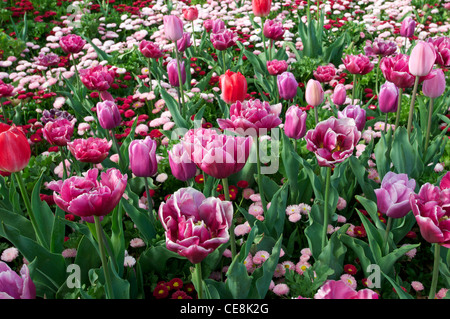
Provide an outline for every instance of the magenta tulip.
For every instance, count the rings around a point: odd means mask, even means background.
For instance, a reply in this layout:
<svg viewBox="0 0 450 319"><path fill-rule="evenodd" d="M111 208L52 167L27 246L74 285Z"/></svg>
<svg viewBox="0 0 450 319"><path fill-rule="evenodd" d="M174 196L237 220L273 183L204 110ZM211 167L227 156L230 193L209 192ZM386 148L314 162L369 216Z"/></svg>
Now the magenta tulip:
<svg viewBox="0 0 450 319"><path fill-rule="evenodd" d="M235 45L236 43L237 38L231 30L225 29L223 29L219 31L214 33L211 33L210 38L212 44L214 48L220 51L223 51Z"/></svg>
<svg viewBox="0 0 450 319"><path fill-rule="evenodd" d="M286 112L286 117L284 127L284 131L287 137L295 139L300 139L304 137L306 133L306 127L307 113L303 111L297 105L292 105Z"/></svg>
<svg viewBox="0 0 450 319"><path fill-rule="evenodd" d="M167 65L167 70L169 81L170 84L174 87L179 87L180 85L179 81L178 68L177 61L176 59L172 59ZM181 75L182 83L183 85L186 81L186 73L184 61L181 61L180 64Z"/></svg>
<svg viewBox="0 0 450 319"><path fill-rule="evenodd" d="M346 100L346 90L344 85L340 83L335 86L332 96L332 101L334 104L339 106L344 104Z"/></svg>
<svg viewBox="0 0 450 319"><path fill-rule="evenodd" d="M104 216L108 214L117 206L123 195L127 184L127 175L122 175L118 169L110 168L106 172L102 172L100 176L100 181L98 181L98 169L90 169L82 176L74 176L64 180L53 181L48 184L48 188L53 190L53 196L56 204L64 211L80 217L97 216Z"/></svg>
<svg viewBox="0 0 450 319"><path fill-rule="evenodd" d="M174 42L182 38L183 34L183 24L182 20L178 17L174 15L165 15L163 19L165 37L169 40Z"/></svg>
<svg viewBox="0 0 450 319"><path fill-rule="evenodd" d="M378 96L379 108L381 112L386 113L392 113L396 112L398 108L399 90L397 86L393 83L387 81L381 86L380 91Z"/></svg>
<svg viewBox="0 0 450 319"><path fill-rule="evenodd" d="M187 258L191 263L195 264L199 263L222 244L227 243L230 237L229 230L231 226L233 215L233 207L231 202L212 197L207 198L198 190L191 188L182 188L177 191L165 202L161 203L158 213L166 235L166 245L167 249Z"/></svg>
<svg viewBox="0 0 450 319"><path fill-rule="evenodd" d="M267 67L267 69L270 75L277 75L281 74L287 70L288 69L288 65L286 61L284 60L273 60L271 61L267 61L266 65Z"/></svg>
<svg viewBox="0 0 450 319"><path fill-rule="evenodd" d="M263 33L266 38L276 41L282 39L285 31L283 26L282 23L278 23L273 20L266 20L263 27Z"/></svg>
<svg viewBox="0 0 450 319"><path fill-rule="evenodd" d="M313 106L316 107L323 103L324 97L324 91L320 82L316 80L311 79L307 82L305 94L305 99L308 104Z"/></svg>
<svg viewBox="0 0 450 319"><path fill-rule="evenodd" d="M392 55L397 51L398 47L396 43L391 41L387 41L376 38L373 42L369 41L368 40L366 46L364 49L365 55L368 56L379 56L383 57L387 56Z"/></svg>
<svg viewBox="0 0 450 319"><path fill-rule="evenodd" d="M103 102L98 102L96 106L96 111L100 126L105 129L110 130L115 128L120 125L122 120L120 112L117 104L111 101L105 101Z"/></svg>
<svg viewBox="0 0 450 319"><path fill-rule="evenodd" d="M377 198L377 206L379 211L389 217L394 218L401 218L407 215L411 211L410 196L413 193L416 186L416 181L413 179L409 179L407 174L399 174L392 172L388 172L383 178L381 185L381 188L374 190Z"/></svg>
<svg viewBox="0 0 450 319"><path fill-rule="evenodd" d="M314 299L378 299L379 295L374 291L368 288L357 291L351 287L342 280L327 280L320 288L314 296Z"/></svg>
<svg viewBox="0 0 450 319"><path fill-rule="evenodd" d="M381 59L380 64L380 68L386 80L395 84L399 88L409 88L413 86L415 80L415 76L410 73L408 64L410 57L404 54L399 54L393 57L385 57Z"/></svg>
<svg viewBox="0 0 450 319"><path fill-rule="evenodd" d="M50 144L58 146L66 146L68 142L70 142L73 135L74 129L74 124L76 120L69 121L65 118L60 117L54 121L50 121L46 123L43 129L43 136Z"/></svg>
<svg viewBox="0 0 450 319"><path fill-rule="evenodd" d="M282 99L289 100L293 99L296 95L297 93L298 83L293 73L287 71L277 76L277 83L279 94Z"/></svg>
<svg viewBox="0 0 450 319"><path fill-rule="evenodd" d="M422 77L428 75L431 71L435 63L436 59L436 53L434 47L429 43L423 41L419 41L412 50L408 64L409 68L409 71L412 75Z"/></svg>
<svg viewBox="0 0 450 319"><path fill-rule="evenodd" d="M362 132L365 126L366 122L366 111L363 109L358 105L347 105L342 111L338 111L338 118L350 118L354 119L357 127L360 132Z"/></svg>
<svg viewBox="0 0 450 319"><path fill-rule="evenodd" d="M444 93L446 86L446 81L445 76L443 71L439 68L432 71L430 72L434 74L434 77L431 78L426 80L422 83L422 90L424 95L431 98L436 98L440 96Z"/></svg>
<svg viewBox="0 0 450 319"><path fill-rule="evenodd" d="M327 82L331 82L329 81L333 80L336 75L336 69L333 64L329 64L329 65L322 66L318 66L316 70L313 71L313 75L316 80L322 83Z"/></svg>
<svg viewBox="0 0 450 319"><path fill-rule="evenodd" d="M108 90L111 86L114 81L114 75L113 71L108 70L107 66L98 65L87 69L83 69L79 71L80 75L81 81L89 90L94 90L102 92Z"/></svg>
<svg viewBox="0 0 450 319"><path fill-rule="evenodd" d="M177 41L177 47L179 52L183 52L189 47L192 45L191 39L191 35L187 32L184 32L182 37Z"/></svg>
<svg viewBox="0 0 450 319"><path fill-rule="evenodd" d="M416 23L412 18L408 17L402 21L400 31L400 35L404 37L412 37L414 34Z"/></svg>
<svg viewBox="0 0 450 319"><path fill-rule="evenodd" d="M4 262L0 260L0 299L36 299L36 288L30 276L29 267L25 264L23 264L20 270L20 276L14 271Z"/></svg>
<svg viewBox="0 0 450 319"><path fill-rule="evenodd" d="M61 37L59 41L60 46L63 51L67 54L72 54L79 53L84 47L86 43L86 41L79 36L74 34L68 34L68 35Z"/></svg>
<svg viewBox="0 0 450 319"><path fill-rule="evenodd" d="M148 136L144 139L133 140L129 146L129 158L130 168L132 172L135 176L142 177L150 177L156 174L158 166L156 155L157 142Z"/></svg>
<svg viewBox="0 0 450 319"><path fill-rule="evenodd" d="M108 155L110 149L112 145L112 141L109 141L105 138L90 137L86 139L76 139L66 144L71 153L78 161L96 164L101 163Z"/></svg>
<svg viewBox="0 0 450 319"><path fill-rule="evenodd" d="M356 126L355 120L351 118L336 119L335 117L331 117L326 120L318 123L314 129L309 130L306 134L305 138L307 142L306 148L315 154L318 161L319 166L334 167L337 163L341 163L347 158L351 156L357 144L361 137L361 133Z"/></svg>
<svg viewBox="0 0 450 319"><path fill-rule="evenodd" d="M156 44L154 42L143 40L139 45L139 49L143 56L147 58L151 58L155 59L159 58L163 56L163 53L160 47Z"/></svg>
<svg viewBox="0 0 450 319"><path fill-rule="evenodd" d="M374 64L372 63L368 57L362 54L356 55L351 55L349 54L342 60L346 68L349 73L354 74L364 75L370 72L374 68Z"/></svg>
<svg viewBox="0 0 450 319"><path fill-rule="evenodd" d="M189 153L185 149L182 143L180 143L173 146L172 150L168 150L168 155L169 163L173 176L177 179L182 181L186 181L192 178L196 175L197 167L192 161Z"/></svg>
<svg viewBox="0 0 450 319"><path fill-rule="evenodd" d="M10 97L15 95L15 91L14 93L15 88L13 85L5 83L1 80L0 81L0 97Z"/></svg>
<svg viewBox="0 0 450 319"><path fill-rule="evenodd" d="M427 40L428 43L432 44L435 50L436 54L436 59L435 63L443 67L447 67L450 66L450 37L442 36L441 37L429 38Z"/></svg>

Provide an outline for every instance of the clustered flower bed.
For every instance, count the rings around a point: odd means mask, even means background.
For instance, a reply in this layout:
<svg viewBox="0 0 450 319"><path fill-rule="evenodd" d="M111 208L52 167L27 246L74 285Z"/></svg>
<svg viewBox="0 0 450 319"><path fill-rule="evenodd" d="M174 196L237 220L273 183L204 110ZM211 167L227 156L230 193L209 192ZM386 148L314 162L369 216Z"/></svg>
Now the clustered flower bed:
<svg viewBox="0 0 450 319"><path fill-rule="evenodd" d="M1 2L0 101L0 299L430 299L449 299L450 275L450 147L448 141L450 95L447 87L450 62L450 1L379 1L203 0L79 1L7 1Z"/></svg>

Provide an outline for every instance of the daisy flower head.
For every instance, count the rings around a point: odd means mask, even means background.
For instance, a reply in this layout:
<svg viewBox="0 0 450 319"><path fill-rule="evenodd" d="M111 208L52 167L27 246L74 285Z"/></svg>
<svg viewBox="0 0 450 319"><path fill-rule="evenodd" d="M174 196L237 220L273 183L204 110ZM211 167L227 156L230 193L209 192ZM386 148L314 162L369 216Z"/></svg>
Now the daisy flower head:
<svg viewBox="0 0 450 319"><path fill-rule="evenodd" d="M295 271L299 274L301 275L312 265L305 261L300 261L296 264L295 269Z"/></svg>
<svg viewBox="0 0 450 319"><path fill-rule="evenodd" d="M357 283L356 278L349 274L343 274L340 278L340 280L344 282L345 284L354 289L356 289L357 285Z"/></svg>
<svg viewBox="0 0 450 319"><path fill-rule="evenodd" d="M286 207L286 215L299 214L301 213L301 209L300 209L299 205L290 205Z"/></svg>
<svg viewBox="0 0 450 319"><path fill-rule="evenodd" d="M422 283L418 281L412 281L411 283L411 287L416 291L420 291L424 290L424 287Z"/></svg>
<svg viewBox="0 0 450 319"><path fill-rule="evenodd" d="M281 283L278 284L274 286L272 291L277 295L279 296L286 295L288 294L290 290L287 284Z"/></svg>
<svg viewBox="0 0 450 319"><path fill-rule="evenodd" d="M288 220L293 223L295 223L301 220L302 215L299 213L294 213L288 216Z"/></svg>
<svg viewBox="0 0 450 319"><path fill-rule="evenodd" d="M19 253L18 249L14 247L11 247L4 250L1 255L1 260L5 262L11 262L17 258L19 254Z"/></svg>
<svg viewBox="0 0 450 319"><path fill-rule="evenodd" d="M283 263L282 261L282 266L287 270L295 270L295 264L293 262L289 261L284 261Z"/></svg>
<svg viewBox="0 0 450 319"><path fill-rule="evenodd" d="M302 214L307 215L309 214L311 210L311 206L307 204L303 203L302 203L298 205L300 210Z"/></svg>
<svg viewBox="0 0 450 319"><path fill-rule="evenodd" d="M257 265L259 265L263 263L268 259L270 255L267 251L261 250L257 252L256 253L253 258L253 263Z"/></svg>
<svg viewBox="0 0 450 319"><path fill-rule="evenodd" d="M280 263L276 266L273 277L275 278L279 278L285 275L286 271L286 268Z"/></svg>

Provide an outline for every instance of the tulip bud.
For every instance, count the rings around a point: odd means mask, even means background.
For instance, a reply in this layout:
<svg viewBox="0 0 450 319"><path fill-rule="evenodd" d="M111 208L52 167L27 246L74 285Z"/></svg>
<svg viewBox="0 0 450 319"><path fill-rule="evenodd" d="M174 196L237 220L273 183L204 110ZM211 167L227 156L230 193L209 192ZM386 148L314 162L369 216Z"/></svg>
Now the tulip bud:
<svg viewBox="0 0 450 319"><path fill-rule="evenodd" d="M320 82L316 80L310 79L307 84L306 89L305 95L305 99L308 104L313 106L315 107L319 105L323 102L324 98L324 92Z"/></svg>
<svg viewBox="0 0 450 319"><path fill-rule="evenodd" d="M346 99L346 90L344 85L340 83L338 84L337 84L335 88L332 96L332 101L334 104L339 106L344 104Z"/></svg>
<svg viewBox="0 0 450 319"><path fill-rule="evenodd" d="M408 64L410 73L415 76L425 76L429 74L432 69L434 64L436 60L436 54L435 50L432 45L428 43L423 41L419 41L412 50Z"/></svg>
<svg viewBox="0 0 450 319"><path fill-rule="evenodd" d="M282 74L277 76L277 80L278 90L281 98L288 100L292 99L297 93L298 82L296 80L294 75L290 72L283 72Z"/></svg>
<svg viewBox="0 0 450 319"><path fill-rule="evenodd" d="M442 95L444 91L446 86L446 82L444 73L443 72L441 68L434 70L431 72L436 73L434 77L431 78L424 81L422 85L422 90L424 95L431 98L436 98Z"/></svg>
<svg viewBox="0 0 450 319"><path fill-rule="evenodd" d="M263 32L263 33L266 38L274 40L274 41L282 39L284 33L284 29L282 24L281 23L277 23L273 20L268 20L264 23Z"/></svg>
<svg viewBox="0 0 450 319"><path fill-rule="evenodd" d="M122 120L120 112L118 106L113 102L108 100L103 102L98 102L96 106L96 110L99 122L102 128L109 130L113 129L118 126L119 126Z"/></svg>
<svg viewBox="0 0 450 319"><path fill-rule="evenodd" d="M0 153L0 171L12 173L20 171L28 165L31 155L31 149L27 139L23 132L14 125L10 126L0 122L0 149L2 150Z"/></svg>
<svg viewBox="0 0 450 319"><path fill-rule="evenodd" d="M191 161L190 155L185 149L181 143L174 145L173 149L168 151L169 164L171 169L172 173L176 179L183 181L187 181L189 179L194 177L196 173L197 168L196 164Z"/></svg>
<svg viewBox="0 0 450 319"><path fill-rule="evenodd" d="M378 96L379 106L380 111L384 113L393 113L397 111L398 106L399 90L397 86L393 83L387 81L381 86L380 91Z"/></svg>
<svg viewBox="0 0 450 319"><path fill-rule="evenodd" d="M167 71L169 79L169 83L174 87L179 87L180 85L179 81L178 68L177 61L178 60L174 59L167 64ZM183 85L186 81L186 72L185 68L184 61L181 61L180 64L182 83Z"/></svg>
<svg viewBox="0 0 450 319"><path fill-rule="evenodd" d="M338 119L346 118L350 118L354 119L358 131L362 132L365 126L366 122L366 111L358 105L349 105L342 110L343 111L338 111Z"/></svg>
<svg viewBox="0 0 450 319"><path fill-rule="evenodd" d="M198 13L199 13L197 8L195 7L190 7L187 9L183 9L183 14L184 18L188 21L193 21L197 19L198 17Z"/></svg>
<svg viewBox="0 0 450 319"><path fill-rule="evenodd" d="M182 38L183 34L183 23L179 17L172 15L165 15L163 19L165 37L169 40L174 42Z"/></svg>
<svg viewBox="0 0 450 319"><path fill-rule="evenodd" d="M271 9L272 1L273 0L252 0L252 9L255 16L261 17L265 17L269 15Z"/></svg>
<svg viewBox="0 0 450 319"><path fill-rule="evenodd" d="M157 143L148 136L143 140L134 140L130 143L129 148L129 152L130 168L134 175L140 177L150 177L154 175L157 171L157 162L156 153Z"/></svg>
<svg viewBox="0 0 450 319"><path fill-rule="evenodd" d="M247 94L247 82L245 77L239 72L234 72L227 70L225 74L221 75L219 79L219 85L222 92L221 96L224 101L228 104L234 103L237 101L244 101Z"/></svg>
<svg viewBox="0 0 450 319"><path fill-rule="evenodd" d="M295 139L300 139L304 137L306 133L306 125L307 113L303 111L297 106L293 105L288 109L286 113L286 117L284 127L284 131L287 137Z"/></svg>
<svg viewBox="0 0 450 319"><path fill-rule="evenodd" d="M414 34L416 23L412 18L408 17L407 18L403 20L401 26L400 31L400 35L404 37L412 37Z"/></svg>
<svg viewBox="0 0 450 319"><path fill-rule="evenodd" d="M277 75L281 74L287 70L288 66L287 62L284 60L273 60L271 61L267 61L266 63L267 69L270 75Z"/></svg>
<svg viewBox="0 0 450 319"><path fill-rule="evenodd" d="M190 34L186 32L184 32L182 38L180 38L177 42L177 47L179 52L183 52L189 47L192 45L191 40Z"/></svg>

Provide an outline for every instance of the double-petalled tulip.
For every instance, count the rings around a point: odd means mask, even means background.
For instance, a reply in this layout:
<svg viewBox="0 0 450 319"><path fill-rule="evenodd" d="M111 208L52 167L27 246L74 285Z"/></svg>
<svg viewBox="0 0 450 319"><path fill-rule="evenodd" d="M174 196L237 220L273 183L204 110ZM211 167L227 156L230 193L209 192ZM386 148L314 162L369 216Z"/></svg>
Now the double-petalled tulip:
<svg viewBox="0 0 450 319"><path fill-rule="evenodd" d="M219 80L219 84L221 91L221 96L222 100L229 104L234 103L237 101L244 101L247 95L247 82L245 77L239 72L234 72L227 70L224 74L220 76Z"/></svg>
<svg viewBox="0 0 450 319"><path fill-rule="evenodd" d="M365 55L370 56L380 56L382 57L392 55L396 52L398 47L396 43L391 41L387 41L380 39L376 38L373 42L368 41L365 48L364 49Z"/></svg>
<svg viewBox="0 0 450 319"><path fill-rule="evenodd" d="M410 73L408 64L410 57L405 54L398 54L392 57L385 57L381 59L380 64L380 68L386 80L395 84L399 88L409 88L413 86L415 80L415 76Z"/></svg>
<svg viewBox="0 0 450 319"><path fill-rule="evenodd" d="M229 230L232 224L233 214L233 207L231 202L212 197L206 198L203 193L193 188L181 188L174 193L166 202L161 203L158 214L166 235L166 248L188 259L191 263L195 264L199 263L203 260L219 246L228 242L230 237Z"/></svg>
<svg viewBox="0 0 450 319"><path fill-rule="evenodd" d="M20 270L20 275L14 271L4 262L0 260L0 299L36 299L36 288L31 278L28 266L24 263Z"/></svg>
<svg viewBox="0 0 450 319"><path fill-rule="evenodd" d="M323 103L324 97L324 91L320 82L316 80L312 79L310 79L307 83L305 94L305 99L308 104L313 106L316 107Z"/></svg>
<svg viewBox="0 0 450 319"><path fill-rule="evenodd" d="M118 169L110 168L106 172L102 172L100 176L100 181L98 181L98 169L90 169L82 176L73 176L65 180L52 181L48 184L48 188L54 191L53 196L56 204L64 211L80 217L99 216L104 216L110 213L118 204L121 199L127 185L127 174L122 175Z"/></svg>
<svg viewBox="0 0 450 319"><path fill-rule="evenodd" d="M322 83L325 82L329 82L335 78L336 74L336 69L334 65L330 63L330 64L322 66L318 66L316 70L313 71L313 75L316 80Z"/></svg>
<svg viewBox="0 0 450 319"><path fill-rule="evenodd" d="M108 100L103 102L98 102L96 106L96 111L99 122L102 128L109 130L113 129L119 126L122 120L120 112L118 107L116 103Z"/></svg>
<svg viewBox="0 0 450 319"><path fill-rule="evenodd" d="M211 33L210 38L212 44L214 48L220 51L223 51L235 45L237 37L235 35L231 30L225 29L223 29L216 32Z"/></svg>
<svg viewBox="0 0 450 319"><path fill-rule="evenodd" d="M152 58L156 59L162 57L163 53L161 49L158 45L153 42L145 40L142 40L139 45L139 49L143 56L147 58Z"/></svg>
<svg viewBox="0 0 450 319"><path fill-rule="evenodd" d="M440 96L444 93L446 85L446 81L444 73L442 69L438 68L430 72L434 74L435 75L431 78L423 81L422 86L422 90L424 95L431 98L436 98Z"/></svg>
<svg viewBox="0 0 450 319"><path fill-rule="evenodd" d="M255 16L261 17L265 17L269 15L271 9L272 1L273 0L252 0L252 9Z"/></svg>
<svg viewBox="0 0 450 319"><path fill-rule="evenodd" d="M79 71L81 82L90 90L94 90L102 92L108 90L114 81L114 73L105 66L98 65L87 69L83 69Z"/></svg>
<svg viewBox="0 0 450 319"><path fill-rule="evenodd" d="M65 118L61 117L56 119L55 121L50 121L46 123L43 129L43 136L50 144L58 146L66 146L73 136L75 120L70 121Z"/></svg>
<svg viewBox="0 0 450 319"><path fill-rule="evenodd" d="M68 35L61 37L59 41L60 46L63 51L67 54L71 54L78 53L82 50L86 43L86 41L79 36L74 34L68 34Z"/></svg>
<svg viewBox="0 0 450 319"><path fill-rule="evenodd" d="M396 112L398 108L399 90L397 86L393 83L387 81L381 86L380 91L378 96L379 108L381 112L386 113L392 113Z"/></svg>
<svg viewBox="0 0 450 319"><path fill-rule="evenodd" d="M172 59L167 65L167 70L169 82L173 87L178 87L180 86L179 79L178 68L177 61L176 59ZM182 84L186 83L186 73L184 61L180 61L180 67Z"/></svg>
<svg viewBox="0 0 450 319"><path fill-rule="evenodd" d="M278 23L273 20L266 20L263 27L263 33L266 38L276 41L282 39L285 31L283 26L282 23Z"/></svg>
<svg viewBox="0 0 450 319"><path fill-rule="evenodd" d="M334 104L339 106L344 104L346 100L346 90L344 85L340 83L335 86L332 96L332 101Z"/></svg>
<svg viewBox="0 0 450 319"><path fill-rule="evenodd" d="M362 132L365 126L366 120L366 111L358 105L347 105L342 111L338 111L338 118L351 118L355 120L355 123L359 131Z"/></svg>
<svg viewBox="0 0 450 319"><path fill-rule="evenodd" d="M189 153L185 149L182 143L180 143L173 146L172 150L168 150L168 155L169 163L173 176L177 179L182 181L186 181L195 176L197 170L197 166L192 161Z"/></svg>
<svg viewBox="0 0 450 319"><path fill-rule="evenodd" d="M183 35L183 24L182 20L178 17L174 15L165 15L163 19L164 30L165 38L169 40L174 42L180 39Z"/></svg>
<svg viewBox="0 0 450 319"><path fill-rule="evenodd" d="M301 110L301 108L293 104L286 112L286 116L284 126L284 131L287 137L292 138L297 140L303 138L306 133L306 127L307 113Z"/></svg>
<svg viewBox="0 0 450 319"><path fill-rule="evenodd" d="M130 168L132 172L135 176L142 177L150 177L156 174L158 166L156 155L157 142L148 136L144 139L140 139L134 140L130 143L129 148L129 158Z"/></svg>
<svg viewBox="0 0 450 319"><path fill-rule="evenodd" d="M428 75L431 71L435 63L436 59L436 53L434 47L430 43L423 41L419 41L412 50L408 64L409 68L409 71L412 75L422 77Z"/></svg>
<svg viewBox="0 0 450 319"><path fill-rule="evenodd" d="M287 70L288 69L288 65L286 61L284 60L279 60L273 59L275 60L267 61L266 63L267 69L270 75L277 75L281 74Z"/></svg>
<svg viewBox="0 0 450 319"><path fill-rule="evenodd" d="M23 132L14 125L10 126L0 122L0 171L11 173L18 172L20 171L28 165L31 155L31 149L28 141Z"/></svg>
<svg viewBox="0 0 450 319"><path fill-rule="evenodd" d="M66 144L71 153L78 161L83 162L97 164L102 162L108 155L110 149L112 145L112 141L109 141L105 138L90 137L86 139L76 139Z"/></svg>
<svg viewBox="0 0 450 319"><path fill-rule="evenodd" d="M305 138L307 142L307 149L315 154L318 161L319 166L326 167L333 167L338 163L340 163L352 155L357 143L361 137L361 133L357 128L354 119L348 118L336 119L335 117L331 117L326 120L318 123L315 128L307 132Z"/></svg>
<svg viewBox="0 0 450 319"><path fill-rule="evenodd" d="M374 65L367 56L363 55L364 54L353 55L347 54L343 60L345 67L349 73L353 74L364 75L370 72L374 67Z"/></svg>
<svg viewBox="0 0 450 319"><path fill-rule="evenodd" d="M408 17L402 21L400 29L400 35L404 37L412 37L414 34L416 23L412 18Z"/></svg>
<svg viewBox="0 0 450 319"><path fill-rule="evenodd" d="M297 93L298 83L295 78L294 74L286 71L281 74L277 76L277 83L279 94L282 99L289 100L293 99L296 95Z"/></svg>
<svg viewBox="0 0 450 319"><path fill-rule="evenodd" d="M446 36L439 36L441 37L428 38L427 41L428 43L432 44L435 49L436 53L436 59L435 63L443 67L447 67L450 66L450 37Z"/></svg>

